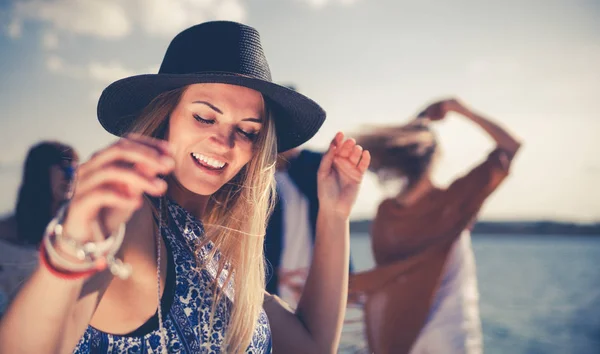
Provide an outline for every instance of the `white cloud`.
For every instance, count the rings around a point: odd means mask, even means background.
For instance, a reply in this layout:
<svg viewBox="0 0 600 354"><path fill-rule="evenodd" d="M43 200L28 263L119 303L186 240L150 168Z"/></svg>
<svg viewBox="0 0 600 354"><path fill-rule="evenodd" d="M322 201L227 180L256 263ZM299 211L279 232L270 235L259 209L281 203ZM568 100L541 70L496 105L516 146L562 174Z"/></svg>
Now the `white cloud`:
<svg viewBox="0 0 600 354"><path fill-rule="evenodd" d="M46 61L46 65L49 70L54 73L59 73L64 71L64 63L62 59L56 55L51 55L53 56L48 57Z"/></svg>
<svg viewBox="0 0 600 354"><path fill-rule="evenodd" d="M239 0L223 0L219 1L213 0L139 0L140 3L139 10L131 14L136 16L136 20L145 33L152 36L171 36L192 25L209 20L224 20L243 21L246 16L246 10Z"/></svg>
<svg viewBox="0 0 600 354"><path fill-rule="evenodd" d="M177 33L180 28L185 28L189 14L185 5L182 1L162 0L147 0L141 8L140 6L140 23L144 31L151 35L164 35Z"/></svg>
<svg viewBox="0 0 600 354"><path fill-rule="evenodd" d="M20 37L22 32L22 26L20 22L15 20L13 20L7 27L7 33L9 37L14 39Z"/></svg>
<svg viewBox="0 0 600 354"><path fill-rule="evenodd" d="M221 0L218 4L215 9L214 13L215 19L222 20L243 21L246 16L246 11L239 1L235 0Z"/></svg>
<svg viewBox="0 0 600 354"><path fill-rule="evenodd" d="M137 74L134 70L127 69L124 66L117 62L103 63L93 62L88 65L88 74L90 78L101 83L105 83L107 84L122 78L123 78Z"/></svg>
<svg viewBox="0 0 600 354"><path fill-rule="evenodd" d="M117 40L126 38L136 30L150 37L170 37L184 29L195 24L210 20L230 20L242 22L246 16L246 9L241 0L22 0L14 3L11 13L12 21L6 28L8 34L12 39L20 38L24 23L39 22L46 28L39 42L46 51L57 49L61 37L67 35L71 37L94 37L106 40ZM127 69L117 63L104 64L92 62L86 66L68 65L56 54L47 59L46 66L51 72L64 74L73 77L86 78L105 83L133 74L134 70Z"/></svg>
<svg viewBox="0 0 600 354"><path fill-rule="evenodd" d="M130 17L125 11L120 0L31 0L15 2L13 16L17 23L27 20L36 20L46 23L49 27L57 32L65 32L78 35L86 35L109 39L121 38L131 33L132 25Z"/></svg>
<svg viewBox="0 0 600 354"><path fill-rule="evenodd" d="M42 44L44 48L49 49L56 49L58 46L59 40L57 35L53 32L45 32L42 38Z"/></svg>
<svg viewBox="0 0 600 354"><path fill-rule="evenodd" d="M218 19L225 20L243 21L246 16L246 9L240 0L88 0L27 0L15 2L12 11L13 22L9 25L8 32L12 38L17 38L20 34L23 23L27 21L38 21L47 25L50 30L58 35L65 34L90 36L106 39L120 39L128 36L137 28L147 35L152 36L171 36L190 26L204 21Z"/></svg>
<svg viewBox="0 0 600 354"><path fill-rule="evenodd" d="M67 62L62 58L55 54L48 56L46 62L46 66L51 73L62 75L76 79L88 79L100 84L105 85L122 78L138 74L140 74L134 70L130 69L115 61L106 63L96 62L92 62L86 65L79 65Z"/></svg>

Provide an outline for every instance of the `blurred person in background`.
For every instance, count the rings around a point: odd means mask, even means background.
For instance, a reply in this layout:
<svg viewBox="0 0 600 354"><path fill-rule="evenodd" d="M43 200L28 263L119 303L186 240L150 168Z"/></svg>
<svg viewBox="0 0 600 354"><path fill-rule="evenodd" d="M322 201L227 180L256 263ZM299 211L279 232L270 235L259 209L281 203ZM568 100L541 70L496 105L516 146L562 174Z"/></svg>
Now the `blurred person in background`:
<svg viewBox="0 0 600 354"><path fill-rule="evenodd" d="M58 209L71 195L73 186L72 182L79 158L74 149L70 146L54 141L44 141L30 148L25 161L21 186L19 190L15 213L0 221L0 316L21 284L35 268L37 261L37 250L47 225Z"/></svg>
<svg viewBox="0 0 600 354"><path fill-rule="evenodd" d="M276 202L268 224L265 239L265 257L267 261L267 281L266 288L269 293L277 295L294 309L297 305L305 283L312 257L312 251L315 235L319 205L317 189L317 175L323 154L303 148L297 147L278 155L275 176L277 192ZM296 86L287 84L287 88L297 91Z"/></svg>
<svg viewBox="0 0 600 354"><path fill-rule="evenodd" d="M278 296L292 308L296 308L303 291L312 259L319 206L317 191L317 173L322 157L322 153L300 148L296 148L278 155L275 175L277 190L277 200L268 224L265 239L265 257L267 261L267 291ZM366 342L362 323L363 313L361 305L349 299L340 345L340 350L354 352L366 349ZM348 270L352 273L352 261Z"/></svg>
<svg viewBox="0 0 600 354"><path fill-rule="evenodd" d="M377 173L381 181L402 181L403 185L394 197L382 201L372 225L371 240L376 266L373 270L353 275L350 279L350 296L362 296L365 300L365 319L370 349L377 354L396 353L481 353L483 349L475 263L469 230L485 201L509 174L509 167L521 144L515 137L499 125L473 111L454 98L429 105L416 119L405 125L379 128L360 135L356 141L372 153L371 170ZM432 175L440 148L430 125L434 122L444 119L449 112L458 113L484 130L497 145L483 162L445 188L439 188L432 183Z"/></svg>
<svg viewBox="0 0 600 354"><path fill-rule="evenodd" d="M322 155L316 152L295 148L278 156L275 175L277 190L277 200L268 224L265 239L265 257L267 261L267 283L266 288L269 293L277 295L292 307L296 308L305 283L312 256L312 251L315 234L316 218L318 214L317 173L321 161Z"/></svg>
<svg viewBox="0 0 600 354"><path fill-rule="evenodd" d="M323 153L299 147L278 155L275 177L277 190L277 197L274 209L268 224L265 239L265 257L267 261L266 289L269 293L277 295L293 309L297 307L305 285L310 267L315 239L319 204L317 189L317 176ZM357 304L349 301L340 346L340 351L353 346L354 353L357 346L365 346L367 341L363 338L357 341L356 333L363 333L362 327L356 330L354 320L358 315L362 320L362 307L357 308ZM287 85L291 90L296 90L295 85ZM348 270L352 273L352 261Z"/></svg>

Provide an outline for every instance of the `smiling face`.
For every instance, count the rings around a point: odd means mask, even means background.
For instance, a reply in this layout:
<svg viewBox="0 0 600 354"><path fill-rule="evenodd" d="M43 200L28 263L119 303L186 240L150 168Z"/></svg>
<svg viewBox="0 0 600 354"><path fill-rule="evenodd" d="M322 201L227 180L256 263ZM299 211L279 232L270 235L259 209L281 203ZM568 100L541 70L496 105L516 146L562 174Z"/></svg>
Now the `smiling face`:
<svg viewBox="0 0 600 354"><path fill-rule="evenodd" d="M191 192L201 195L211 195L232 179L251 159L255 150L255 143L265 120L265 106L263 97L259 92L243 87L224 84L195 84L188 87L170 116L168 132L166 137L171 146L176 164L173 174L179 183Z"/></svg>

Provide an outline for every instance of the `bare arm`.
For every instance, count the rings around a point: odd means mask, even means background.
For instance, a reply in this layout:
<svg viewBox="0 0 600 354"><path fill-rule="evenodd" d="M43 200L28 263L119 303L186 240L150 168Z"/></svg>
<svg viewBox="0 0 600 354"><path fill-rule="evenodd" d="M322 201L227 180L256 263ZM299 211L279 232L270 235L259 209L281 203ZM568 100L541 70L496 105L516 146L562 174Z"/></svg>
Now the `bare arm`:
<svg viewBox="0 0 600 354"><path fill-rule="evenodd" d="M349 293L351 294L370 293L379 289L389 282L412 271L420 262L423 258L421 254L419 254L414 257L397 261L393 263L382 266L379 266L370 270L350 275L349 284Z"/></svg>
<svg viewBox="0 0 600 354"><path fill-rule="evenodd" d="M308 329L315 341L319 344L320 352L327 353L336 352L340 338L347 298L348 273L349 261L349 220L337 215L327 216L320 212L317 221L316 237L311 268L305 287L296 312L298 316Z"/></svg>
<svg viewBox="0 0 600 354"><path fill-rule="evenodd" d="M335 216L331 218L320 213L318 217L315 243L312 262L306 284L296 312L278 297L266 294L264 308L270 320L273 342L273 352L294 354L309 353L336 353L338 344L340 332L346 307L348 276L349 250L349 221Z"/></svg>
<svg viewBox="0 0 600 354"><path fill-rule="evenodd" d="M102 224L106 230L115 230L120 223L128 221L134 212L141 206L143 194L160 195L166 190L166 183L161 184L154 181L156 175L168 173L173 168L172 163L159 162L160 143L141 137L129 137L96 154L87 162L80 167L76 183L77 188L70 205L69 212L64 224L64 232L82 242L86 242L96 240L90 231ZM64 280L53 275L44 265L40 265L18 294L0 322L0 353L66 353L71 352L86 329L104 292L113 278L107 270L94 275L86 280ZM134 164L143 170L125 167L123 163ZM66 257L72 257L69 253L60 249L60 245L56 245L58 250ZM165 153L167 148L163 146Z"/></svg>
<svg viewBox="0 0 600 354"><path fill-rule="evenodd" d="M520 141L500 125L481 115L474 112L461 102L455 99L449 99L436 102L430 105L422 112L418 115L418 119L428 118L434 121L444 119L447 113L451 111L458 113L462 115L481 127L496 143L497 147L507 152L511 157L515 155L521 145Z"/></svg>
<svg viewBox="0 0 600 354"><path fill-rule="evenodd" d="M309 353L335 353L337 349L340 331L345 311L347 294L349 254L349 222L347 218L341 218L335 215L330 217L320 212L317 221L316 235L312 262L303 293L296 312L278 297L266 294L264 308L270 320L273 342L273 352L294 354Z"/></svg>
<svg viewBox="0 0 600 354"><path fill-rule="evenodd" d="M81 280L66 280L60 279L53 275L41 265L26 283L14 300L0 323L0 353L30 353L34 352L63 353L72 352L73 348L85 329L99 300L101 291L110 281L110 277L105 275L101 278L95 277L87 281ZM87 288L88 296L80 298L84 288ZM66 343L73 344L67 347Z"/></svg>
<svg viewBox="0 0 600 354"><path fill-rule="evenodd" d="M273 335L273 352L278 353L336 353L339 343L347 299L349 256L349 213L356 199L359 185L370 161L370 155L351 139L343 142L343 135L338 133L329 150L324 156L319 171L318 180L320 208L317 219L315 243L313 251L313 257L306 283L295 314L276 297L266 296L265 307L269 318Z"/></svg>
<svg viewBox="0 0 600 354"><path fill-rule="evenodd" d="M496 142L497 147L507 152L511 156L515 156L521 145L520 141L511 134L503 127L487 118L479 114L474 112L461 103L455 100L451 100L451 109L456 112L461 114L479 126L490 135L490 137Z"/></svg>

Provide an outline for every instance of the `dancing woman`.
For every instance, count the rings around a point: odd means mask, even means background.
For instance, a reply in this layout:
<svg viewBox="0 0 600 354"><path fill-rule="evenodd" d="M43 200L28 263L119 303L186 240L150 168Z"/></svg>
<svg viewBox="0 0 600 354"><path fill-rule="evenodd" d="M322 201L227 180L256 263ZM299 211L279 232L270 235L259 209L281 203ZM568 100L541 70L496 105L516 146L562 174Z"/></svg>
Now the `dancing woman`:
<svg viewBox="0 0 600 354"><path fill-rule="evenodd" d="M315 102L296 92L273 83L256 29L233 22L208 22L189 28L172 39L158 74L128 77L106 87L97 106L100 123L108 132L125 137L97 153L79 168L74 197L48 227L41 252L41 265L19 294L0 323L0 353L30 352L79 353L137 352L226 353L243 352L264 353L271 352L335 353L342 325L348 281L349 214L361 180L370 160L369 153L338 133L319 167L319 197L322 207L318 217L315 255L305 290L296 312L291 312L277 298L265 293L263 242L266 222L274 199L274 172L277 153L293 148L315 135L326 115Z"/></svg>
<svg viewBox="0 0 600 354"><path fill-rule="evenodd" d="M373 155L371 167L382 179L403 180L404 186L395 197L381 201L372 228L372 248L376 264L376 269L351 276L350 296L366 295L365 317L369 346L377 354L398 353L481 353L482 344L475 265L469 229L485 201L508 175L511 162L520 147L519 141L499 125L471 110L457 100L450 99L432 104L416 119L406 125L376 129L357 138L358 142ZM444 118L450 112L457 113L479 126L494 140L496 147L483 162L445 188L434 186L431 177L439 147L430 125Z"/></svg>

